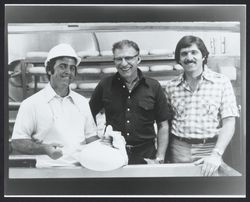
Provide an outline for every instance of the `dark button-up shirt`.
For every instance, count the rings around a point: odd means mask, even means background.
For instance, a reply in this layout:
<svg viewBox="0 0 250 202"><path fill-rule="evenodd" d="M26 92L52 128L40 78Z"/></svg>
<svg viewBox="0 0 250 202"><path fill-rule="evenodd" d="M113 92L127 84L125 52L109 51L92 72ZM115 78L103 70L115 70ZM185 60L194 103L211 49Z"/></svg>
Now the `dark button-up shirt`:
<svg viewBox="0 0 250 202"><path fill-rule="evenodd" d="M112 125L114 130L121 131L127 142L127 144L137 144L155 138L156 136L154 128L154 122L159 123L166 120L170 120L171 116L166 98L161 86L157 80L143 76L140 70L138 69L139 80L130 93L124 81L118 73L112 76L107 77L100 81L92 95L90 102L90 107L94 118L103 108L105 111L107 125Z"/></svg>

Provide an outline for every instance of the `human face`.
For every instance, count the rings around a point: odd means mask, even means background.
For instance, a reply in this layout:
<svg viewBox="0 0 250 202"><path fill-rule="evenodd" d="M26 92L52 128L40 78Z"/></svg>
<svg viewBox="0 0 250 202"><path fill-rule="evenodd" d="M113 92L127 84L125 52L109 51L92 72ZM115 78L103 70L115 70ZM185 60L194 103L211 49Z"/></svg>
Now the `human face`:
<svg viewBox="0 0 250 202"><path fill-rule="evenodd" d="M137 66L140 62L141 61L140 57L138 53L134 48L129 46L126 46L120 49L115 49L114 54L114 60L117 70L121 76L122 77L127 81L129 81L134 80L137 76Z"/></svg>
<svg viewBox="0 0 250 202"><path fill-rule="evenodd" d="M49 74L51 75L50 80L52 86L56 88L68 87L69 85L73 80L75 76L76 68L76 60L70 57L64 57L57 60L56 61L54 67L54 72L52 75L50 71Z"/></svg>
<svg viewBox="0 0 250 202"><path fill-rule="evenodd" d="M197 76L201 74L203 70L203 63L204 59L201 52L198 48L196 44L192 44L191 46L184 48L183 47L180 51L180 59L179 63L183 66L185 73L191 74L195 76Z"/></svg>

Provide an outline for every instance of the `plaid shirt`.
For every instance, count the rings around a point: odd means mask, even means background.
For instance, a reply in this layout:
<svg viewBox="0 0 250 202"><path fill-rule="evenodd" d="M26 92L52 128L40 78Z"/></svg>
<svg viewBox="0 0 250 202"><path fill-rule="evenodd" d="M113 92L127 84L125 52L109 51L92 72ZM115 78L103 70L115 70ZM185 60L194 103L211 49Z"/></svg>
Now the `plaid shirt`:
<svg viewBox="0 0 250 202"><path fill-rule="evenodd" d="M221 126L221 119L232 116L239 116L239 112L237 107L234 92L230 80L223 75L212 71L205 66L204 70L202 74L200 84L199 82L198 87L193 93L185 80L183 74L167 83L166 92L167 98L175 113L172 122L171 133L177 136L189 138L209 138L219 134Z"/></svg>

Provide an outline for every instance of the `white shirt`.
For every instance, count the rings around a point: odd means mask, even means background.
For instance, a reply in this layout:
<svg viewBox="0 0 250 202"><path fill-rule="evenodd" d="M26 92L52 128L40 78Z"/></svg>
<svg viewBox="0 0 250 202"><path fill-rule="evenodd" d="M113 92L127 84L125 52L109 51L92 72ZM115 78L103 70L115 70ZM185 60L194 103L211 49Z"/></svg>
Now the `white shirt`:
<svg viewBox="0 0 250 202"><path fill-rule="evenodd" d="M16 119L12 136L12 139L32 139L41 141L44 143L59 143L63 145L63 154L69 154L75 151L86 138L97 135L97 129L91 113L87 99L82 96L81 95L70 90L69 95L63 98L56 94L56 93L49 83L45 88L23 101L18 112Z"/></svg>

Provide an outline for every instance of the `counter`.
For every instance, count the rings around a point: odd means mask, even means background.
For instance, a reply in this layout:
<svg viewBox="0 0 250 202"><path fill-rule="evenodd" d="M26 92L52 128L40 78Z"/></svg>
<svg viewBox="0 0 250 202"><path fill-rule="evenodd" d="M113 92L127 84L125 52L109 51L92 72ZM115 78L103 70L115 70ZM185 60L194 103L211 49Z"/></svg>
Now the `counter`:
<svg viewBox="0 0 250 202"><path fill-rule="evenodd" d="M134 178L167 177L184 177L201 176L201 167L195 165L191 163L180 163L178 164L154 164L132 165L128 165L118 169L110 171L94 171L80 166L76 167L58 167L48 168L16 167L9 167L9 179L22 179L45 178L129 178ZM240 176L241 174L229 166L227 164L223 163L218 172L218 176ZM34 156L24 155L16 155L9 158L12 162L18 162L22 161L25 162L35 160Z"/></svg>

